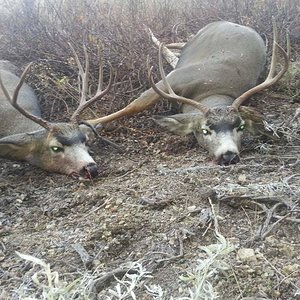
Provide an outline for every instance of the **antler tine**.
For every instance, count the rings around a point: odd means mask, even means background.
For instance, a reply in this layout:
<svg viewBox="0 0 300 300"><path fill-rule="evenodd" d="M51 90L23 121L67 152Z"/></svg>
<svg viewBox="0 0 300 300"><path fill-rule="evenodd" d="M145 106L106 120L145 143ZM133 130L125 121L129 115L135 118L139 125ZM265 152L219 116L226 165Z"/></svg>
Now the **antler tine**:
<svg viewBox="0 0 300 300"><path fill-rule="evenodd" d="M162 47L162 51L164 56L167 61L173 68L173 70L176 66L179 59L177 56L164 45ZM162 43L156 38L150 28L146 28L147 31L150 36L152 41L158 48L160 47Z"/></svg>
<svg viewBox="0 0 300 300"><path fill-rule="evenodd" d="M112 86L113 82L113 73L112 66L109 62L108 64L109 64L110 73L109 77L109 81L106 88L103 91L99 89L94 96L85 102L80 108L78 115L84 110L88 107L94 103L98 100L105 96L110 90Z"/></svg>
<svg viewBox="0 0 300 300"><path fill-rule="evenodd" d="M11 104L11 105L27 118L38 124L44 128L48 130L50 130L52 126L51 127L51 123L43 119L28 112L24 109L17 103L18 97L19 92L25 80L25 78L29 71L33 63L31 62L25 69L22 74L18 83L15 89L12 98L9 94L6 88L5 87L1 77L1 72L0 75L0 85L6 98Z"/></svg>
<svg viewBox="0 0 300 300"><path fill-rule="evenodd" d="M73 119L77 119L80 113L82 105L87 102L86 101L88 85L88 81L89 63L89 59L87 51L85 45L83 46L85 58L85 70L83 67L77 54L77 53L71 43L68 43L73 54L78 68L78 74L79 88L81 91L81 95L78 107L73 114L71 118L73 121ZM81 83L81 88L80 85L80 81Z"/></svg>
<svg viewBox="0 0 300 300"><path fill-rule="evenodd" d="M72 51L74 55L79 71L79 78L81 78L82 85L81 90L81 97L78 108L75 111L71 117L71 120L76 120L74 121L79 122L79 117L82 112L91 105L104 96L109 92L113 83L113 73L111 64L109 62L110 73L109 82L106 88L102 91L103 81L103 63L100 57L100 51L98 47L99 65L99 76L97 90L95 95L89 99L87 99L88 85L89 63L89 58L87 50L84 45L85 65L85 69L83 68L78 56L74 48L69 44Z"/></svg>
<svg viewBox="0 0 300 300"><path fill-rule="evenodd" d="M288 32L286 34L287 52L286 50L288 58L290 61L291 55L291 47L290 36Z"/></svg>
<svg viewBox="0 0 300 300"><path fill-rule="evenodd" d="M198 109L204 113L206 113L210 110L208 108L202 105L194 100L177 95L172 88L169 83L167 79L163 68L162 57L161 53L164 46L163 44L160 44L159 49L159 68L163 83L166 88L168 92L168 93L165 92L159 88L158 87L154 82L152 73L153 67L149 68L149 65L148 68L148 76L152 87L154 91L162 97L169 100L174 101L179 101L179 102L193 106Z"/></svg>
<svg viewBox="0 0 300 300"><path fill-rule="evenodd" d="M273 78L275 74L276 70L276 65L278 61L278 56L275 54L279 53L277 51L277 47L274 46L276 42L278 45L278 31L276 21L274 17L272 15L273 36L273 42L272 53L271 64L268 76L267 75L267 79Z"/></svg>
<svg viewBox="0 0 300 300"><path fill-rule="evenodd" d="M244 93L240 96L232 103L232 107L236 109L238 109L242 104L245 101L252 95L269 87L273 85L279 81L288 69L289 63L289 59L287 54L285 50L277 43L278 37L278 33L276 24L274 18L272 19L273 23L273 44L271 64L269 73L265 81L262 83L252 88ZM278 58L277 49L280 51L284 59L284 64L278 74L275 77L276 66Z"/></svg>
<svg viewBox="0 0 300 300"><path fill-rule="evenodd" d="M103 86L103 60L102 53L100 49L100 47L101 46L97 45L97 50L99 61L99 76L98 81L97 92L103 91L102 90Z"/></svg>

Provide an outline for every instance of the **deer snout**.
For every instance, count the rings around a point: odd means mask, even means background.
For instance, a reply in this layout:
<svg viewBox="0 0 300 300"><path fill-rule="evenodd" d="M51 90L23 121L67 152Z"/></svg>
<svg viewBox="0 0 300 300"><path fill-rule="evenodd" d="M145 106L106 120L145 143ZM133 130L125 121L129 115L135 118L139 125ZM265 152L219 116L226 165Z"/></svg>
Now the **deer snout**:
<svg viewBox="0 0 300 300"><path fill-rule="evenodd" d="M82 168L79 173L80 176L85 178L89 178L89 179L97 177L98 173L98 167L96 163L89 163L89 164Z"/></svg>
<svg viewBox="0 0 300 300"><path fill-rule="evenodd" d="M221 155L221 156L218 163L220 164L218 165L226 165L235 164L239 162L240 160L240 158L238 154L231 151L228 151Z"/></svg>

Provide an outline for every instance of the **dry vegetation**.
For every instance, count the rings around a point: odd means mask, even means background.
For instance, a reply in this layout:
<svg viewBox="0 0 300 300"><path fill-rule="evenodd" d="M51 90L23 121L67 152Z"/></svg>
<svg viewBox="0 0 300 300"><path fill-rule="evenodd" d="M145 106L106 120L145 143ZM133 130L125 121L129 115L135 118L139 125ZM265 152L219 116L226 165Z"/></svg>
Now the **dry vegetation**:
<svg viewBox="0 0 300 300"><path fill-rule="evenodd" d="M299 74L300 9L298 0L106 0L14 0L0 0L0 59L8 59L21 68L34 60L34 69L28 81L38 94L44 115L49 120L67 120L76 105L78 97L76 66L69 47L68 41L83 55L82 47L86 45L92 60L90 79L96 86L97 70L97 46L102 48L104 60L111 63L116 73L115 83L110 94L87 113L94 115L103 115L121 108L148 87L146 64L147 55L156 64L158 53L144 30L149 26L159 39L166 42L185 41L207 23L222 19L251 26L267 38L271 38L271 16L275 16L279 26L281 42L285 44L286 32L290 32L292 68L285 79L272 91L253 97L251 104L264 112L272 127L281 137L280 141L257 142L246 136L242 163L235 166L221 167L212 165L207 161L205 152L195 146L193 137L179 138L159 131L149 119L150 113L169 113L170 107L166 102L160 103L149 112L117 122L105 129L103 134L123 146L126 153L122 155L109 148L93 145L94 157L103 164L102 176L93 182L75 182L62 176L47 173L25 164L0 160L0 299L217 299L300 299L300 252L299 229L300 217L299 198L300 194L299 117ZM105 68L105 81L108 72Z"/></svg>

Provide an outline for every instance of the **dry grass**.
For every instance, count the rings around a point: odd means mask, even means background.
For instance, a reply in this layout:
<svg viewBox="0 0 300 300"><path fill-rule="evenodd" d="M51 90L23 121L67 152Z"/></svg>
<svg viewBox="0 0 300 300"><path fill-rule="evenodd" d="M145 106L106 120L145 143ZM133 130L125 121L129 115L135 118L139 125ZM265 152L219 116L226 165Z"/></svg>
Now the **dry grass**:
<svg viewBox="0 0 300 300"><path fill-rule="evenodd" d="M15 291L19 299L30 300L40 299L45 300L62 300L83 299L81 300L95 299L96 295L96 291L95 287L104 278L114 283L114 287L103 290L98 296L104 299L110 300L117 299L137 299L135 295L135 291L145 279L151 277L149 272L145 270L141 263L137 262L127 263L123 268L123 274L119 280L117 272L113 273L110 275L106 274L101 276L101 272L96 270L91 274L86 272L71 282L66 280L63 275L51 269L50 264L36 257L17 252L16 254L22 259L33 264L33 268L26 274L26 278L30 274L30 278L25 282Z"/></svg>
<svg viewBox="0 0 300 300"><path fill-rule="evenodd" d="M51 269L50 264L36 257L17 252L16 254L22 259L34 265L23 277L27 279L14 291L19 299L28 300L33 300L38 299L45 300L100 299L113 300L130 299L137 300L136 291L140 289L145 289L147 293L152 299L161 300L165 299L163 288L159 285L147 285L144 281L152 277L150 272L147 272L143 265L143 262L131 262L116 270L101 274L100 270L96 270L92 273L86 272L70 282L65 279L63 275ZM201 252L206 254L193 263L194 267L179 279L188 285L189 297L174 298L169 299L188 300L210 300L219 298L218 294L215 290L214 286L218 278L218 274L230 270L230 265L226 262L228 256L235 248L221 234L216 231L216 235L217 243L201 247ZM105 287L109 281L111 286Z"/></svg>

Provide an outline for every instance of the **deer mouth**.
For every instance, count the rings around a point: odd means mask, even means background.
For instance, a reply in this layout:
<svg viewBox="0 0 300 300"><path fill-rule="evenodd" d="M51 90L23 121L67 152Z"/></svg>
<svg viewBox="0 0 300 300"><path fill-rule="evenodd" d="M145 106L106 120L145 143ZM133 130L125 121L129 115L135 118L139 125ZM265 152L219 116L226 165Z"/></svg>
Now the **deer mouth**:
<svg viewBox="0 0 300 300"><path fill-rule="evenodd" d="M67 175L68 178L77 179L79 179L80 176L78 172L73 171Z"/></svg>
<svg viewBox="0 0 300 300"><path fill-rule="evenodd" d="M95 163L91 163L86 166L82 168L79 172L73 171L67 176L73 179L88 179L90 180L98 176L99 172L98 171L98 167Z"/></svg>

